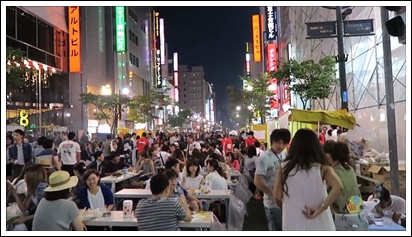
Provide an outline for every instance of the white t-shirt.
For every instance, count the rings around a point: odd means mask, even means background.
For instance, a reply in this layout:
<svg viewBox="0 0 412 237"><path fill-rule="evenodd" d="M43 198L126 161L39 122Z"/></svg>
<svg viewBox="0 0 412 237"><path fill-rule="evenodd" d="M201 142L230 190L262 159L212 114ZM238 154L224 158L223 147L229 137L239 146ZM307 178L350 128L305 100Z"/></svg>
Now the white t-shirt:
<svg viewBox="0 0 412 237"><path fill-rule="evenodd" d="M80 146L77 142L76 142L69 140L68 140L61 143L58 148L58 154L61 154L61 161L63 165L73 165L77 163L77 152L81 153Z"/></svg>
<svg viewBox="0 0 412 237"><path fill-rule="evenodd" d="M244 165L245 163L245 168L243 173L246 175L250 175L249 171L251 171L255 169L256 167L256 161L258 158L259 157L255 156L251 158L248 158L250 157L245 158Z"/></svg>
<svg viewBox="0 0 412 237"><path fill-rule="evenodd" d="M99 188L98 192L94 195L88 190L87 189L88 198L88 202L89 200L91 210L96 210L97 208L102 209L103 209L106 207L105 204L104 197L100 187Z"/></svg>
<svg viewBox="0 0 412 237"><path fill-rule="evenodd" d="M406 201L402 198L398 196L394 195L390 195L391 199L391 205L381 210L386 211L390 211L399 214L406 214ZM371 195L368 197L368 201L372 200L373 199L373 195Z"/></svg>
<svg viewBox="0 0 412 237"><path fill-rule="evenodd" d="M228 189L227 180L222 177L221 177L217 171L215 171L208 174L205 179L205 183L209 183L211 190L226 190Z"/></svg>
<svg viewBox="0 0 412 237"><path fill-rule="evenodd" d="M256 151L257 157L261 157L264 153L265 152L261 149L256 147Z"/></svg>

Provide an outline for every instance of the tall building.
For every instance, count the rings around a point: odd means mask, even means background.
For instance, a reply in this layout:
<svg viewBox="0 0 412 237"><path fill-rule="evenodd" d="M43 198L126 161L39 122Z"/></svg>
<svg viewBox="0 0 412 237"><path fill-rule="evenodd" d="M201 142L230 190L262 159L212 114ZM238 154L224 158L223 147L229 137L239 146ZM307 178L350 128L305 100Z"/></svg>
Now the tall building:
<svg viewBox="0 0 412 237"><path fill-rule="evenodd" d="M33 74L25 76L26 83L21 87L12 87L13 83L7 83L7 124L17 124L23 126L28 133L40 131L43 135L47 133L44 127L49 125L70 126L71 114L68 109L70 106L70 96L67 89L69 85L68 63L67 59L68 53L67 43L68 35L68 28L66 24L65 11L65 7L22 7L6 6L6 47L21 50L27 56L29 60L18 66L27 67L33 69Z"/></svg>
<svg viewBox="0 0 412 237"><path fill-rule="evenodd" d="M96 108L91 105L87 106L80 104L80 93L90 93L103 95L120 94L131 96L148 94L153 85L152 54L152 34L150 34L151 26L151 7L99 7L79 7L79 20L73 22L70 14L72 7L68 7L69 14L68 18L69 28L79 27L79 44L80 58L76 59L71 55L69 59L71 65L78 61L78 70L70 69L71 93L72 129L76 131L81 130L86 130L90 133L110 133L110 127L105 120L96 120L94 115ZM127 113L123 113L117 127L124 127L133 128L134 121L127 121ZM75 26L75 22L80 25Z"/></svg>
<svg viewBox="0 0 412 237"><path fill-rule="evenodd" d="M204 76L205 75L204 71L203 66L194 66L190 67L187 65L179 65L179 70L178 70L180 82L179 85L179 93L180 91L179 100L179 105L180 109L189 109L203 117L205 116L206 112L206 99L208 99L208 92L209 84L205 81Z"/></svg>

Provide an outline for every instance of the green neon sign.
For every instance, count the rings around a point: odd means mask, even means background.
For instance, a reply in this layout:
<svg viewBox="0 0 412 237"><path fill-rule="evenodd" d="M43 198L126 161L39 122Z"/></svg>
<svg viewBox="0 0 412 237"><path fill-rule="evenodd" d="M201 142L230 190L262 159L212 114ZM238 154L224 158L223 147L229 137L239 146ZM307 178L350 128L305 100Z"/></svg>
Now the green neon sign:
<svg viewBox="0 0 412 237"><path fill-rule="evenodd" d="M116 48L116 52L125 52L126 50L126 30L125 11L125 7L123 6L116 6L115 9L115 19L116 29L115 36Z"/></svg>

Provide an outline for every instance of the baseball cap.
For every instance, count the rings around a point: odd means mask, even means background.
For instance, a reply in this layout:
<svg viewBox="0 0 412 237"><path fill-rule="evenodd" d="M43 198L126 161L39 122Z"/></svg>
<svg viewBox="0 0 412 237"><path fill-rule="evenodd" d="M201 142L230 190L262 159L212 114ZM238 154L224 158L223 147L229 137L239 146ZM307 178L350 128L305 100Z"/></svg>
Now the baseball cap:
<svg viewBox="0 0 412 237"><path fill-rule="evenodd" d="M386 201L390 198L390 194L388 190L384 187L382 186L379 186L375 187L375 189L373 193L373 197L376 198L377 198L381 201Z"/></svg>
<svg viewBox="0 0 412 237"><path fill-rule="evenodd" d="M229 132L229 135L232 136L238 136L238 132L234 130L233 130Z"/></svg>

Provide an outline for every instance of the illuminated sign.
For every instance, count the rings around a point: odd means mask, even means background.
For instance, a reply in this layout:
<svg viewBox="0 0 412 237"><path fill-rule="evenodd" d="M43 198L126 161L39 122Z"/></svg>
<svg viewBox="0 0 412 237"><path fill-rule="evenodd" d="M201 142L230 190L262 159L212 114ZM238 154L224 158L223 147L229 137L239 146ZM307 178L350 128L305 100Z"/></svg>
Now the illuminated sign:
<svg viewBox="0 0 412 237"><path fill-rule="evenodd" d="M178 54L176 51L173 55L173 69L174 71L178 71Z"/></svg>
<svg viewBox="0 0 412 237"><path fill-rule="evenodd" d="M81 64L80 31L80 11L78 6L70 6L69 9L69 40L70 64L69 71L72 72L81 72Z"/></svg>
<svg viewBox="0 0 412 237"><path fill-rule="evenodd" d="M159 13L157 12L154 13L155 19L154 17L155 35L155 49L156 47L155 56L155 79L156 77L155 84L156 88L162 88L163 84L161 66L161 62L162 58L161 51L160 34L159 20Z"/></svg>
<svg viewBox="0 0 412 237"><path fill-rule="evenodd" d="M266 28L267 40L270 41L277 41L278 32L277 19L277 7L270 6L266 6L268 7L265 7L266 17Z"/></svg>
<svg viewBox="0 0 412 237"><path fill-rule="evenodd" d="M116 26L115 30L116 30L115 34L116 52L125 52L126 50L126 30L125 11L125 7L123 6L116 6L115 9L115 22Z"/></svg>
<svg viewBox="0 0 412 237"><path fill-rule="evenodd" d="M267 67L267 71L270 72L276 71L277 67L277 61L278 61L277 57L277 53L276 48L277 50L277 44L272 43L268 43L270 44L267 44L267 58L268 62Z"/></svg>
<svg viewBox="0 0 412 237"><path fill-rule="evenodd" d="M174 72L174 85L176 88L179 84L178 72Z"/></svg>
<svg viewBox="0 0 412 237"><path fill-rule="evenodd" d="M261 41L260 22L260 16L258 15L253 15L252 18L253 44L253 54L254 62L261 62Z"/></svg>
<svg viewBox="0 0 412 237"><path fill-rule="evenodd" d="M250 47L248 42L247 44L246 42L246 53L250 53L250 48L248 47Z"/></svg>
<svg viewBox="0 0 412 237"><path fill-rule="evenodd" d="M165 51L165 44L164 27L164 19L161 18L159 21L160 37L160 43L161 59L161 64L164 65L166 60L165 61L166 56Z"/></svg>
<svg viewBox="0 0 412 237"><path fill-rule="evenodd" d="M28 113L27 110L20 110L19 115L19 123L20 125L25 127L29 125Z"/></svg>
<svg viewBox="0 0 412 237"><path fill-rule="evenodd" d="M248 60L246 63L246 71L248 75L250 72L250 63Z"/></svg>
<svg viewBox="0 0 412 237"><path fill-rule="evenodd" d="M157 75L156 84L157 88L161 88L163 83L162 77L161 66L161 53L160 49L157 49L156 52L156 77Z"/></svg>
<svg viewBox="0 0 412 237"><path fill-rule="evenodd" d="M179 100L179 92L178 88L174 88L174 92L175 102L178 102Z"/></svg>

